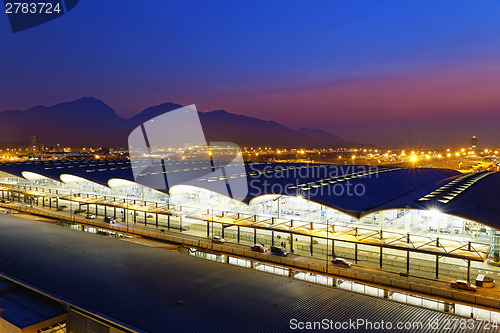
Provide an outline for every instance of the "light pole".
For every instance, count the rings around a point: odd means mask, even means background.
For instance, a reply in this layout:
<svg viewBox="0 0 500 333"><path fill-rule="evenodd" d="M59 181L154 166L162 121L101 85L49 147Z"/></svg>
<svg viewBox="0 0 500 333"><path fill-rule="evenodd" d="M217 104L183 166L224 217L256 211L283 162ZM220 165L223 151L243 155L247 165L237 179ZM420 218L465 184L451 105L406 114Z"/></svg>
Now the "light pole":
<svg viewBox="0 0 500 333"><path fill-rule="evenodd" d="M211 244L212 252L213 250L213 245L214 229L214 218L213 203L213 199L212 197L211 204L212 202L211 213L211 219L212 227L211 225L212 231L212 239Z"/></svg>
<svg viewBox="0 0 500 333"><path fill-rule="evenodd" d="M328 273L329 251L329 218L326 219L327 228L326 249L326 266L327 280L328 278Z"/></svg>

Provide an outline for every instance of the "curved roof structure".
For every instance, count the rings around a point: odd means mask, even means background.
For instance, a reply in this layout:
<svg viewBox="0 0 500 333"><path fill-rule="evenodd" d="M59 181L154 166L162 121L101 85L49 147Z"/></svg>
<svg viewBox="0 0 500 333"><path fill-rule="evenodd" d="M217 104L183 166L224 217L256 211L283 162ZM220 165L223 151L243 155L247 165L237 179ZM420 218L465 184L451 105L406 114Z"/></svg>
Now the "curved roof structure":
<svg viewBox="0 0 500 333"><path fill-rule="evenodd" d="M225 166L223 176L214 174L212 170L200 171L206 163L195 161L176 162L172 172L178 173L181 178L195 171L197 178L186 184L212 190L226 187L230 179L245 179L248 186L248 193L242 202L248 203L254 198L268 194L298 196L333 208L357 218L379 211L391 209L437 209L441 212L476 221L500 230L500 209L497 203L500 199L500 174L496 172L484 172L464 174L448 169L420 168L402 168L350 165L338 165L299 163L270 163L248 162L243 164L245 172L241 173L241 166ZM23 171L60 181L62 175L73 175L106 186L112 178L134 182L133 166L129 160L100 160L98 161L35 161L6 163L0 164L0 171L23 178ZM137 182L148 186L152 180L147 178L157 176L146 171L138 177ZM156 189L168 194L169 188Z"/></svg>

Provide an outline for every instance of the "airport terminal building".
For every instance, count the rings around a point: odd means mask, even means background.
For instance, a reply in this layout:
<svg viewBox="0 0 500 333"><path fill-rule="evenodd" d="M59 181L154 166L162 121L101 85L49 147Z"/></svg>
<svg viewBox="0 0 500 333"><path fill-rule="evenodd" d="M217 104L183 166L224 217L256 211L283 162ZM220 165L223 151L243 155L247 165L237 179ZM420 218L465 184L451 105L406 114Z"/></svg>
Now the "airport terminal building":
<svg viewBox="0 0 500 333"><path fill-rule="evenodd" d="M243 163L237 166L241 173L229 172L221 176L200 172L203 168L198 161L174 162L169 171L180 175L195 171L199 177L194 181L156 190L148 177L158 177L145 172L136 180L131 162L127 160L97 160L92 161L35 161L1 164L0 169L0 193L3 200L16 201L29 205L64 211L77 215L93 214L98 218L109 217L120 223L138 224L210 238L216 235L240 243L274 245L283 246L292 253L324 257L340 256L357 261L361 259L379 261L381 265L393 265L395 270L405 272L420 269L422 265L412 267L412 258L418 258L433 262L425 269L431 269L438 277L440 262L467 267L466 278L470 279L470 268L488 264L489 268L496 269L500 244L498 194L500 175L496 171L465 174L446 169L407 168L299 163ZM234 200L226 190L236 183L240 188L243 180L246 195ZM383 262L383 254L395 254L401 261Z"/></svg>
<svg viewBox="0 0 500 333"><path fill-rule="evenodd" d="M338 300L351 297L340 290L349 286L337 276L322 275L314 297L320 307L308 307L311 285L296 279L308 281L312 275L296 266L270 266L246 257L218 254L211 241L215 235L240 248L248 248L254 244L282 246L299 262L305 258L326 264L326 272L331 274L330 259L340 257L370 269L376 267L395 275L432 280L442 276L472 280L483 271L499 273L500 233L498 199L499 173L490 171L466 174L447 169L409 168L299 163L214 163L210 166L198 161L177 161L161 166L164 172L149 167L148 161L138 161L141 173L130 160L32 161L0 164L0 210L6 211L14 209L63 219L73 229L95 232L115 230L114 237L130 235L138 235L145 230L171 237L204 239L205 245L188 256L92 235L42 223L9 217L0 226L1 276L12 282L0 282L0 309L4 298L12 310L12 301L32 290L31 296L41 307L26 306L30 326L9 310L0 326L12 328L12 332L29 332L35 326L38 332L66 332L86 332L91 327L99 327L104 332L126 332L161 331L164 327L198 330L209 322L214 331L234 331L243 316L252 322L253 331L276 326L286 332L286 323L271 320L264 322L251 320L258 309L267 315L275 310L273 304L277 301L286 313L294 313L299 306L309 318L322 318L329 313L350 316L357 312ZM400 291L391 296L385 284L360 287L381 297L408 304L393 305L390 301L366 309L359 305L374 301L371 297L352 297L352 305L375 318L396 318L400 312L393 307L404 306L408 320L418 313L426 316L447 315L451 312L472 317L497 320L498 299L485 295L469 300L469 295L453 294L444 287L439 287L445 298L417 299ZM193 254L206 259L226 257L224 262L255 269L226 266L213 267L205 260L193 260ZM223 310L209 306L206 299L224 297ZM279 280L257 269L293 278ZM467 304L486 305L486 309L471 309ZM242 310L230 318L219 313L236 312ZM416 311L411 299L422 302ZM227 294L219 289L220 284L228 287ZM193 312L200 316L200 321L192 320ZM350 272L338 272L344 280ZM137 312L139 302L146 310ZM65 274L58 272L62 263ZM47 316L36 316L44 310Z"/></svg>

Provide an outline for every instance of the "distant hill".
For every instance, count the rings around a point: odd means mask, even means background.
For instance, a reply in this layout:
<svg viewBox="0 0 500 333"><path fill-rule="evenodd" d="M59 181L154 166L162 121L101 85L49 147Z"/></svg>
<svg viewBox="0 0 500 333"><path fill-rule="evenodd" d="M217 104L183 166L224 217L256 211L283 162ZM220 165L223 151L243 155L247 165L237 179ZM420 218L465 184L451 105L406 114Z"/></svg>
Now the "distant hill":
<svg viewBox="0 0 500 333"><path fill-rule="evenodd" d="M27 142L29 135L37 135L37 141L49 145L59 145L81 147L103 145L123 145L123 125L125 120L116 115L114 110L98 99L85 97L75 101L58 104L50 107L36 106L23 111L5 111L0 114L0 141Z"/></svg>
<svg viewBox="0 0 500 333"><path fill-rule="evenodd" d="M101 101L94 98L85 97L74 101L59 104L49 107L37 106L24 110L5 111L0 113L0 142L27 142L28 135L37 135L37 141L46 145L53 145L60 144L66 146L80 147L91 146L126 147L129 133L138 126L148 120L169 111L183 106L172 103L166 103L150 107L138 114L128 119L124 119L118 116L114 110ZM326 148L372 146L367 144L361 144L344 140L333 134L322 130L302 128L298 130L294 130L273 121L267 121L252 117L234 114L221 110L209 112L199 112L201 123L208 141L232 142L244 146L268 146L282 148Z"/></svg>

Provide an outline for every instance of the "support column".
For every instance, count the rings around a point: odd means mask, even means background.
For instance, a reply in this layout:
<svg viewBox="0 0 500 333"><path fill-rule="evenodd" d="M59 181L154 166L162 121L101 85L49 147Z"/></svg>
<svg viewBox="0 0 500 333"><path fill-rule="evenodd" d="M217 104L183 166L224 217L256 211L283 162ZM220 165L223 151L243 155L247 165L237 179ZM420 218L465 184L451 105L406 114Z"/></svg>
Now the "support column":
<svg viewBox="0 0 500 333"><path fill-rule="evenodd" d="M407 275L409 274L410 266L410 252L411 251L407 250ZM410 244L410 233L407 233L407 242L409 246ZM405 218L406 220L406 215Z"/></svg>
<svg viewBox="0 0 500 333"><path fill-rule="evenodd" d="M469 258L467 261L467 282L470 283L471 267L471 262Z"/></svg>
<svg viewBox="0 0 500 333"><path fill-rule="evenodd" d="M145 222L144 221L146 227L147 223L147 212L144 212L144 216Z"/></svg>
<svg viewBox="0 0 500 333"><path fill-rule="evenodd" d="M225 229L224 224L221 224L221 237L224 238L225 236Z"/></svg>
<svg viewBox="0 0 500 333"><path fill-rule="evenodd" d="M310 254L312 257L313 253L313 238L311 235L310 240Z"/></svg>
<svg viewBox="0 0 500 333"><path fill-rule="evenodd" d="M438 279L439 275L439 257L440 256L436 255L436 271L435 278ZM440 237L436 238L436 247L437 247L441 246L439 244L439 238Z"/></svg>
<svg viewBox="0 0 500 333"><path fill-rule="evenodd" d="M237 241L239 244L240 240L240 227L238 224L237 229Z"/></svg>
<svg viewBox="0 0 500 333"><path fill-rule="evenodd" d="M155 215L155 225L157 229L158 227L158 225L159 217L157 212Z"/></svg>
<svg viewBox="0 0 500 333"><path fill-rule="evenodd" d="M355 243L355 263L359 262L358 261L358 243Z"/></svg>
<svg viewBox="0 0 500 333"><path fill-rule="evenodd" d="M471 267L471 263L470 259L468 259L467 268L467 282L470 283L470 277ZM471 243L469 240L468 245L468 251L471 251ZM491 230L490 233L492 232Z"/></svg>
<svg viewBox="0 0 500 333"><path fill-rule="evenodd" d="M294 252L293 241L294 243L293 235L294 234L290 233L290 252L292 253Z"/></svg>
<svg viewBox="0 0 500 333"><path fill-rule="evenodd" d="M210 236L210 222L207 221L207 238L211 237Z"/></svg>
<svg viewBox="0 0 500 333"><path fill-rule="evenodd" d="M406 267L406 271L407 275L409 274L410 266L410 252L411 251L407 250L407 254Z"/></svg>
<svg viewBox="0 0 500 333"><path fill-rule="evenodd" d="M257 230L258 229L254 228L254 244L258 243L257 242Z"/></svg>
<svg viewBox="0 0 500 333"><path fill-rule="evenodd" d="M439 275L439 257L440 256L436 255L436 265L435 269L436 271L435 278L438 279Z"/></svg>
<svg viewBox="0 0 500 333"><path fill-rule="evenodd" d="M383 248L384 247L380 246L380 253L379 264L380 268L382 268L383 262Z"/></svg>
<svg viewBox="0 0 500 333"><path fill-rule="evenodd" d="M133 218L134 223L135 225L137 221L136 210L132 210L134 219Z"/></svg>
<svg viewBox="0 0 500 333"><path fill-rule="evenodd" d="M271 231L271 246L274 246L274 231Z"/></svg>
<svg viewBox="0 0 500 333"><path fill-rule="evenodd" d="M104 205L104 215L107 216L107 205Z"/></svg>
<svg viewBox="0 0 500 333"><path fill-rule="evenodd" d="M170 215L167 215L167 228L169 231L170 227Z"/></svg>

